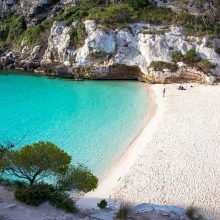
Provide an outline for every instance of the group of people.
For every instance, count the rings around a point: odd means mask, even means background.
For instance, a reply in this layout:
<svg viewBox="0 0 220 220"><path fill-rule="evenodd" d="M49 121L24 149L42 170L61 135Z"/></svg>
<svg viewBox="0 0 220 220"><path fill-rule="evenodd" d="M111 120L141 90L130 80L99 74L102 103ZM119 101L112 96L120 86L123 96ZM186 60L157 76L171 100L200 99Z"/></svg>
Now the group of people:
<svg viewBox="0 0 220 220"><path fill-rule="evenodd" d="M186 88L182 85L180 84L178 88L178 90L186 90Z"/></svg>
<svg viewBox="0 0 220 220"><path fill-rule="evenodd" d="M181 83L178 88L178 90L186 90L186 89ZM164 87L163 92L163 97L165 97L166 89ZM192 86L191 85L191 87L192 87Z"/></svg>

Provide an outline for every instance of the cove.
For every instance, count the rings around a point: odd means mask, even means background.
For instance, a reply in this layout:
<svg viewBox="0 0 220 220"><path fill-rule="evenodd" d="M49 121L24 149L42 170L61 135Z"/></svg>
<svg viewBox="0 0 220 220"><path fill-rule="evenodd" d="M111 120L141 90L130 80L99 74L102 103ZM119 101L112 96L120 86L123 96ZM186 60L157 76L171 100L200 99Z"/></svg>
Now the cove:
<svg viewBox="0 0 220 220"><path fill-rule="evenodd" d="M7 141L18 143L18 147L40 141L50 141L57 145L71 155L74 164L81 163L89 167L94 173L100 177L109 168L113 161L121 155L145 125L145 120L149 103L149 99L145 84L133 81L75 81L64 79L41 77L2 72L0 75L0 143Z"/></svg>

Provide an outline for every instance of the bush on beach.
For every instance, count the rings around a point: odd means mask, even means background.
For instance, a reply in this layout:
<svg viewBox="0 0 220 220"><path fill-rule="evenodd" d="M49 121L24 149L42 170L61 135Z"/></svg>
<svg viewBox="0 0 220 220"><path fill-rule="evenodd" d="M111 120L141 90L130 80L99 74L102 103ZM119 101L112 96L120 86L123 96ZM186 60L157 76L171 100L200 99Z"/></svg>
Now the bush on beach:
<svg viewBox="0 0 220 220"><path fill-rule="evenodd" d="M117 210L116 216L117 218L122 219L123 219L127 217L129 213L131 213L132 208L131 207L129 204L121 204L118 211Z"/></svg>
<svg viewBox="0 0 220 220"><path fill-rule="evenodd" d="M204 220L204 217L202 216L197 208L191 205L191 206L187 208L186 213L187 217L188 217L193 220Z"/></svg>
<svg viewBox="0 0 220 220"><path fill-rule="evenodd" d="M65 210L66 212L75 213L78 211L78 210L75 205L75 202L71 199L67 193L58 191L54 191L56 192L53 192L50 196L49 200L50 204L57 208Z"/></svg>
<svg viewBox="0 0 220 220"><path fill-rule="evenodd" d="M105 199L101 200L98 204L97 202L97 206L101 209L105 209L107 206L107 201Z"/></svg>

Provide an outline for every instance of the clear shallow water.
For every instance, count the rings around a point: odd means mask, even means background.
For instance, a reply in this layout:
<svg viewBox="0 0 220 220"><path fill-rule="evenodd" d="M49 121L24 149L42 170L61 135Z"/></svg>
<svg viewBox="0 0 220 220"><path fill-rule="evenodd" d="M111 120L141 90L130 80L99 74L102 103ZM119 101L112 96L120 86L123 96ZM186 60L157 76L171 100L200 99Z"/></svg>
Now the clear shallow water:
<svg viewBox="0 0 220 220"><path fill-rule="evenodd" d="M41 77L11 74L0 74L0 142L9 140L15 142L21 141L20 147L38 141L50 141L56 144L70 154L73 159L73 163L82 163L89 167L96 175L100 176L110 165L114 158L124 151L129 144L136 136L144 125L145 121L145 117L149 102L145 85L141 83L130 81L75 81L60 79L49 79L45 77Z"/></svg>

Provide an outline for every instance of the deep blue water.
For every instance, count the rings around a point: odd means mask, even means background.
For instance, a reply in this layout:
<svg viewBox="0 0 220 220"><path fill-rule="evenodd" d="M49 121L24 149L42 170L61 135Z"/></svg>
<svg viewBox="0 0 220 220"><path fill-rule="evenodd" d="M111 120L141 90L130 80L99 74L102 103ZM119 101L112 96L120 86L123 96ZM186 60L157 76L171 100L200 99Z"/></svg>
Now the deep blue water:
<svg viewBox="0 0 220 220"><path fill-rule="evenodd" d="M89 167L96 175L100 176L110 165L114 159L120 155L143 127L145 122L145 117L149 102L146 87L143 83L131 81L74 81L62 79L50 79L45 77L41 77L13 74L0 74L0 142L8 141L19 142L21 146L39 141L50 141L56 144L70 154L73 159L73 163L82 163Z"/></svg>

